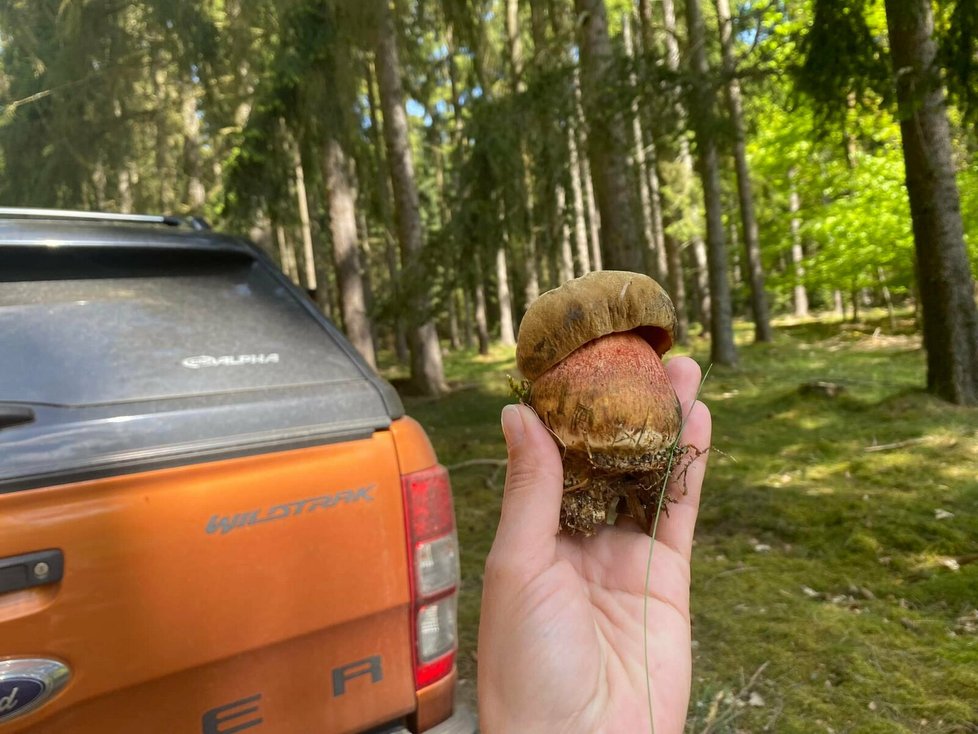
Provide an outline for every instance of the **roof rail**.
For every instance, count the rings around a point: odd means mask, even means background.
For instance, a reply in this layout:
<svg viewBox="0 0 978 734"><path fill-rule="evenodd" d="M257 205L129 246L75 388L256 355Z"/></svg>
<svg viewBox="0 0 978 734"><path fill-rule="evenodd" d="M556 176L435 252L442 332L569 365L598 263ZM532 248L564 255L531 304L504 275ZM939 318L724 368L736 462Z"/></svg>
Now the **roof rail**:
<svg viewBox="0 0 978 734"><path fill-rule="evenodd" d="M180 217L172 215L155 215L97 212L35 208L0 207L0 218L6 217L48 219L68 219L149 224L158 224L175 227L188 226L195 230L209 230L210 226L203 218L194 216L190 217Z"/></svg>

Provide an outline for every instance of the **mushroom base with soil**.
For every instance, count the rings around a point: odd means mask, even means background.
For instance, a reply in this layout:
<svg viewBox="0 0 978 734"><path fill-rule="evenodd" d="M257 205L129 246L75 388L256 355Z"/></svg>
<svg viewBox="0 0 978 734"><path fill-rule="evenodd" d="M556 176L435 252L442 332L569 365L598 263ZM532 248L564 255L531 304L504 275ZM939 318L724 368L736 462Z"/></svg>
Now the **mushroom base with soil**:
<svg viewBox="0 0 978 734"><path fill-rule="evenodd" d="M613 510L616 516L627 515L633 518L647 534L651 533L660 505L673 500L665 491L666 479L681 463L687 447L665 448L645 463L647 470L642 473L610 474L593 465L583 466L575 471L565 459L565 488L560 510L560 529L567 532L592 535L599 526L607 523Z"/></svg>

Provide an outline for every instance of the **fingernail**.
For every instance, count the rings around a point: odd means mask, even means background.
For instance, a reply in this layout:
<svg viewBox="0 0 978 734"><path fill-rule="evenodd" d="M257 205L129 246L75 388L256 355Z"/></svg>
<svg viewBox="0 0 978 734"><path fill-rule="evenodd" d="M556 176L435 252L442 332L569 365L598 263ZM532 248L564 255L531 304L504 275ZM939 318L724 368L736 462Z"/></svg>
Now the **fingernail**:
<svg viewBox="0 0 978 734"><path fill-rule="evenodd" d="M502 411L501 418L502 429L508 448L513 449L523 440L524 434L524 426L523 421L517 406L511 404L504 407Z"/></svg>

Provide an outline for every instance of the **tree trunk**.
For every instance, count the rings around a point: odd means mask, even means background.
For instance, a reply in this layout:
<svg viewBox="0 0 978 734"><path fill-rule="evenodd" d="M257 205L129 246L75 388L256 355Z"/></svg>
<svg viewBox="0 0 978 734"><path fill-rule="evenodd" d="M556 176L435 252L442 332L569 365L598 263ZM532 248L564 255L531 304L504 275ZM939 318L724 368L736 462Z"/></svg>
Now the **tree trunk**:
<svg viewBox="0 0 978 734"><path fill-rule="evenodd" d="M383 149L383 142L380 130L382 125L378 111L374 66L369 60L364 63L369 117L371 123L369 131L371 146L375 156L375 190L383 235L384 254L390 279L391 289L395 301L399 300L397 295L400 288L400 267L391 209L390 177ZM402 364L408 363L410 358L405 321L401 314L393 314L394 348L397 361Z"/></svg>
<svg viewBox="0 0 978 734"><path fill-rule="evenodd" d="M274 226L276 240L279 250L282 268L285 273L296 285L300 285L300 279L297 262L294 249L291 243L286 236L285 228L280 224L276 223Z"/></svg>
<svg viewBox="0 0 978 734"><path fill-rule="evenodd" d="M583 115L580 106L580 94L578 77L575 71L573 84L574 110L564 129L567 154L567 163L571 202L573 209L575 275L581 276L591 271L592 260L589 250L589 237L592 233L588 226L578 138L578 134ZM559 58L560 63L567 63L568 53L564 45L565 34L559 6L545 0L531 0L531 5L535 50L538 56L548 51L544 42L544 3L547 7L547 12L553 37L560 46ZM596 243L598 236L598 227L593 227L593 235Z"/></svg>
<svg viewBox="0 0 978 734"><path fill-rule="evenodd" d="M134 212L133 188L135 173L130 165L126 165L118 174L118 178L119 210L124 213L130 213Z"/></svg>
<svg viewBox="0 0 978 734"><path fill-rule="evenodd" d="M573 256L570 241L570 234L566 218L566 196L563 188L558 186L556 190L556 210L561 226L560 243L559 278L560 282L566 282L574 277Z"/></svg>
<svg viewBox="0 0 978 734"><path fill-rule="evenodd" d="M656 242L656 265L660 279L669 289L677 312L678 320L674 338L677 343L686 344L688 331L688 320L685 314L685 291L682 263L678 242L666 234L667 220L661 186L658 162L656 118L652 114L646 113L644 131L648 137L641 138L643 125L639 124L642 118L638 111L637 105L633 103L636 137L642 140L644 156L644 172L640 183L648 186L651 210L653 238ZM635 38L636 53L645 63L639 65L639 74L644 75L645 65L660 63L661 49L656 46L653 30L654 22L652 14L651 0L638 0L638 15L639 30ZM676 252L670 252L670 248L676 248Z"/></svg>
<svg viewBox="0 0 978 734"><path fill-rule="evenodd" d="M716 364L733 366L738 361L733 338L731 297L727 271L719 166L715 136L714 96L709 81L710 72L706 55L704 26L698 0L686 0L686 11L693 79L691 112L697 144L700 171L703 187L706 216L708 270L711 301L711 361Z"/></svg>
<svg viewBox="0 0 978 734"><path fill-rule="evenodd" d="M664 242L663 221L656 174L647 159L645 141L638 104L637 76L633 70L629 75L629 83L633 96L630 112L632 124L633 159L639 184L639 195L642 217L642 226L646 247L646 268L661 285L666 283L668 266ZM623 35L626 55L634 64L635 54L631 28L630 17L627 12L623 18ZM650 179L656 181L652 185Z"/></svg>
<svg viewBox="0 0 978 734"><path fill-rule="evenodd" d="M657 166L658 154L653 138L649 137L642 149L645 151L645 160L642 166L643 171L641 181L648 186L651 209L653 239L656 243L655 252L655 261L660 278L668 280L670 265L665 243L665 221L663 213L661 188ZM636 131L641 133L641 128Z"/></svg>
<svg viewBox="0 0 978 734"><path fill-rule="evenodd" d="M694 288L694 310L696 319L702 326L702 333L710 333L712 321L711 314L712 310L709 280L709 268L706 245L700 236L695 236L691 239L690 248L694 271L694 276L692 284Z"/></svg>
<svg viewBox="0 0 978 734"><path fill-rule="evenodd" d="M625 130L621 115L616 112L616 101L610 91L614 89L613 58L607 23L604 0L574 0L579 19L578 26L582 95L588 128L588 149L598 208L601 216L601 243L607 266L614 269L640 272L644 270L640 249L636 245L640 238L638 222L634 213L628 185Z"/></svg>
<svg viewBox="0 0 978 734"><path fill-rule="evenodd" d="M470 290L462 289L462 301L465 326L464 331L466 348L471 348L478 341L479 354L487 354L489 349L489 338L485 299L483 272L479 255L477 251L472 258L473 269L462 272L456 271L456 276L462 284L470 280L474 285ZM460 157L465 141L459 89L457 79L458 74L455 59L457 51L452 27L448 25L445 33L448 55L448 70L453 116L452 144L455 155ZM458 185L458 165L454 165L454 185Z"/></svg>
<svg viewBox="0 0 978 734"><path fill-rule="evenodd" d="M447 307L449 339L450 350L455 351L461 349L461 336L457 303L455 297L455 288L449 288L445 294L445 300ZM439 192L446 192L446 186L444 153L440 143L441 137L439 132L435 137L436 141L432 144L437 147L434 153L436 187ZM438 226L442 229L446 229L451 218L448 209L448 205L445 195L439 195L438 200L439 221Z"/></svg>
<svg viewBox="0 0 978 734"><path fill-rule="evenodd" d="M520 164L519 176L520 216L524 229L523 254L524 284L524 311L539 295L539 280L537 260L537 245L535 233L533 185L530 175L530 164L525 135L522 130L517 130ZM507 46L509 58L513 93L518 96L525 92L523 47L519 23L519 6L517 0L505 0L505 10ZM544 201L544 215L548 222L547 230L552 234L553 224L553 208Z"/></svg>
<svg viewBox="0 0 978 734"><path fill-rule="evenodd" d="M452 186L459 187L459 163L465 143L458 79L458 72L455 59L457 53L453 27L449 24L445 29L448 75L453 117L451 137L453 160ZM470 350L475 344L476 319L472 315L473 309L469 291L463 288L460 292L462 298L461 307L465 347ZM454 277L463 283L467 274L460 271L461 258L455 261ZM454 303L456 289L452 290L452 299ZM451 216L445 218L447 222Z"/></svg>
<svg viewBox="0 0 978 734"><path fill-rule="evenodd" d="M574 219L574 236L576 263L576 275L580 276L591 271L590 257L588 250L588 233L577 146L575 141L576 135L572 125L568 125L567 137L568 149L568 160Z"/></svg>
<svg viewBox="0 0 978 734"><path fill-rule="evenodd" d="M171 166L168 154L172 148L169 141L170 133L168 124L170 83L164 61L158 54L154 57L152 79L154 87L154 99L158 102L155 115L155 131L156 135L154 160L156 169L156 178L159 183L158 208L165 213L173 212L176 198L172 183L177 179Z"/></svg>
<svg viewBox="0 0 978 734"><path fill-rule="evenodd" d="M795 172L794 167L788 171L789 184L789 203L791 242L791 260L794 272L795 283L793 289L794 316L804 318L809 316L809 305L806 288L804 284L805 271L804 264L804 255L800 233L801 221L798 215L800 208L800 199L794 181Z"/></svg>
<svg viewBox="0 0 978 734"><path fill-rule="evenodd" d="M896 78L907 186L914 234L917 272L923 316L923 341L927 356L927 389L948 401L959 404L978 404L978 309L964 237L944 93L935 59L937 50L934 38L931 0L886 0L885 4L892 62Z"/></svg>
<svg viewBox="0 0 978 734"><path fill-rule="evenodd" d="M484 279L484 272L480 255L476 253L474 259L475 267L474 278L475 284L473 289L474 295L474 318L478 341L479 352L482 356L488 354L490 345Z"/></svg>
<svg viewBox="0 0 978 734"><path fill-rule="evenodd" d="M653 217L657 217L658 227L661 234L661 242L666 260L664 268L660 263L660 269L667 274L667 286L677 313L677 325L674 336L675 341L680 344L686 344L688 340L689 323L687 313L686 293L680 243L666 231L659 177L657 167L658 155L655 142L655 132L652 128L649 140L647 160L647 172L651 201L658 204L658 212L653 208ZM650 0L638 0L641 47L646 54L654 49L652 8ZM669 4L669 15L672 25L667 33L675 49L675 55L666 61L673 64L672 71L678 70L679 61L677 40L675 36L675 17L670 0L666 0ZM685 154L681 161L688 163L689 159L688 147L684 140L680 150ZM681 103L677 109L677 120L684 120ZM692 176L685 176L687 181ZM663 18L664 23L669 19Z"/></svg>
<svg viewBox="0 0 978 734"><path fill-rule="evenodd" d="M653 50L653 26L654 22L650 0L638 0L638 15L640 35L642 42L642 47L647 51Z"/></svg>
<svg viewBox="0 0 978 734"><path fill-rule="evenodd" d="M290 145L293 159L293 166L297 205L300 221L300 227L303 245L303 256L306 292L321 306L329 302L327 298L320 298L316 268L311 223L303 163L298 145L293 140Z"/></svg>
<svg viewBox="0 0 978 734"><path fill-rule="evenodd" d="M506 346L515 346L516 342L513 321L513 314L509 282L508 263L505 246L500 246L496 252L496 280L499 309L500 329L500 342Z"/></svg>
<svg viewBox="0 0 978 734"><path fill-rule="evenodd" d="M86 196L84 200L96 209L96 211L106 211L108 208L106 203L107 187L108 182L106 174L105 167L102 163L97 163L93 168L90 175L90 181L84 189L92 191L90 196ZM122 169L120 173L117 183L118 192L121 198L122 191L121 178ZM1 72L0 73L0 84L5 83Z"/></svg>
<svg viewBox="0 0 978 734"><path fill-rule="evenodd" d="M585 200L589 234L590 258L592 270L604 270L600 236L601 225L600 220L600 215L596 206L592 177L586 155L580 158L580 173L584 188ZM583 135L585 143L588 139Z"/></svg>
<svg viewBox="0 0 978 734"><path fill-rule="evenodd" d="M512 293L509 284L508 259L506 248L512 245L513 230L506 191L501 198L499 216L502 222L502 228L505 238L496 251L496 273L497 299L500 311L500 338L503 344L515 346L515 337L513 327ZM477 81L485 99L492 100L494 96L491 82L487 74L481 53L477 51L473 63ZM484 23L479 20L479 45L487 43ZM458 115L459 107L455 106Z"/></svg>
<svg viewBox="0 0 978 734"><path fill-rule="evenodd" d="M743 283L740 253L738 249L739 245L739 234L736 220L732 216L728 218L728 239L730 251L730 263L732 287L735 294ZM730 205L727 206L728 211L734 208Z"/></svg>
<svg viewBox="0 0 978 734"><path fill-rule="evenodd" d="M475 345L476 341L474 319L472 316L472 306L468 291L463 289L456 289L453 293L453 297L457 297L460 301L462 321L462 330L464 341L464 345L466 349L472 349Z"/></svg>
<svg viewBox="0 0 978 734"><path fill-rule="evenodd" d="M447 298L449 329L449 340L450 348L454 351L461 349L461 334L458 315L457 305L454 296L454 291L450 291Z"/></svg>
<svg viewBox="0 0 978 734"><path fill-rule="evenodd" d="M200 152L200 133L201 119L198 113L197 87L181 83L181 89L183 96L182 112L184 133L183 154L183 167L187 182L187 189L185 201L194 215L201 215L206 201L206 189L201 179L202 171Z"/></svg>
<svg viewBox="0 0 978 734"><path fill-rule="evenodd" d="M423 237L418 198L409 143L409 135L397 48L397 40L391 10L386 0L378 0L379 18L375 49L379 89L384 121L383 127L395 206L395 215L403 267L413 284L424 283L420 259L423 243ZM447 392L437 332L429 314L428 294L422 290L412 289L407 298L407 310L414 323L410 325L408 338L411 355L411 383L421 394L437 396Z"/></svg>
<svg viewBox="0 0 978 734"><path fill-rule="evenodd" d="M561 284L560 275L559 255L556 249L551 249L546 259L547 271L547 282L550 288L556 288Z"/></svg>
<svg viewBox="0 0 978 734"><path fill-rule="evenodd" d="M669 289L677 314L677 324L674 336L676 343L684 345L688 343L689 325L684 278L684 269L682 264L681 249L675 238L669 235L665 235L664 239L668 260Z"/></svg>
<svg viewBox="0 0 978 734"><path fill-rule="evenodd" d="M887 284L883 269L877 266L876 273L878 282L881 290L881 294L887 311L889 325L891 333L895 333L897 328L895 310L891 294Z"/></svg>
<svg viewBox="0 0 978 734"><path fill-rule="evenodd" d="M352 177L351 162L341 145L334 137L326 142L322 163L323 177L327 191L330 220L330 227L342 318L346 335L352 344L371 367L376 367L376 363L370 323L367 312L356 219L355 200L355 185Z"/></svg>
<svg viewBox="0 0 978 734"><path fill-rule="evenodd" d="M371 248L366 208L357 195L357 203L362 204L356 208L355 216L359 247L358 252L358 266L362 277L364 302L369 326L369 332L374 353L376 355L379 339L377 324L369 315L375 311L376 303L371 264L374 260ZM354 183L358 182L357 166L354 160L352 172Z"/></svg>
<svg viewBox="0 0 978 734"><path fill-rule="evenodd" d="M704 331L710 331L710 307L709 281L705 243L697 231L690 239L690 246L693 253L694 275L694 311L698 311L698 319ZM680 53L675 12L673 0L662 0L664 38L666 47L666 64L668 69L676 75L680 72ZM680 135L678 142L678 173L677 188L683 192L688 192L692 186L694 177L694 168L686 135ZM675 113L677 122L683 126L687 124L688 115L678 87L675 91L676 102ZM691 203L689 212L679 212L681 217L686 217L698 227L699 213L695 203Z"/></svg>
<svg viewBox="0 0 978 734"><path fill-rule="evenodd" d="M595 202L593 181L586 154L578 156L579 168L573 173L579 176L583 189L585 209L588 225L589 252L591 265L593 270L603 270L601 249L600 230L601 226L600 217ZM588 149L588 134L585 128L585 119L581 97L580 78L579 71L575 67L574 75L575 117L572 134L575 135L575 149L579 151Z"/></svg>
<svg viewBox="0 0 978 734"><path fill-rule="evenodd" d="M728 0L716 0L720 31L724 72L728 77L726 96L729 114L734 136L733 146L736 169L739 204L744 236L744 248L748 273L756 342L769 342L773 339L765 287L765 280L761 258L758 227L747 159L740 84L735 75L736 71L733 48L732 25Z"/></svg>

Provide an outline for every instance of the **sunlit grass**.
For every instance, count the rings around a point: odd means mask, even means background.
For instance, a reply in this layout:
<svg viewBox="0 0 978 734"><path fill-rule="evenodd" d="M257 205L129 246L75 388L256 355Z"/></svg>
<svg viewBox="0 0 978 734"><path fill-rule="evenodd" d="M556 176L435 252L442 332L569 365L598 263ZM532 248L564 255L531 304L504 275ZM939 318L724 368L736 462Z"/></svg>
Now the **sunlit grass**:
<svg viewBox="0 0 978 734"><path fill-rule="evenodd" d="M889 334L886 318L860 326L815 320L780 324L774 345L750 345L750 325L738 325L739 368L713 370L701 396L714 412L714 447L697 534L693 572L694 685L688 732L977 732L978 724L978 410L951 407L923 393L924 356L906 318L899 323L903 333ZM499 427L499 411L510 399L506 374L516 374L512 350L495 347L486 358L469 353L447 357L446 370L457 391L440 401L406 399L408 410L426 426L443 463L454 466L476 459L504 459L505 451ZM482 568L496 526L503 479L503 468L479 463L453 470L462 557L460 672L473 680ZM835 398L800 392L801 385L816 380L835 382L846 389ZM686 352L706 365L709 344L696 339Z"/></svg>

